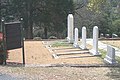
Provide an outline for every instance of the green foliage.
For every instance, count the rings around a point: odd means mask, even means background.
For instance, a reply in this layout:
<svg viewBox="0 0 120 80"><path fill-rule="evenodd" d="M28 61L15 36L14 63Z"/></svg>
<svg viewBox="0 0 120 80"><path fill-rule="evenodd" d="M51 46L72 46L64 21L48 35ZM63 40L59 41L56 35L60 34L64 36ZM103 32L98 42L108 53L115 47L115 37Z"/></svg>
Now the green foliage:
<svg viewBox="0 0 120 80"><path fill-rule="evenodd" d="M74 13L73 3L72 0L58 0L60 1L56 0L52 0L50 5L50 3L49 2L50 6L49 7L50 11L49 9L50 14L49 18L51 19L49 25L50 23L49 28L49 30L53 32L54 30L55 32L54 31L55 35L56 36L59 38L61 33L63 33L66 29L67 23L66 25L67 21L66 23L67 19L66 21L67 17L67 15L70 13Z"/></svg>
<svg viewBox="0 0 120 80"><path fill-rule="evenodd" d="M108 14L104 13L103 13L101 18L99 20L99 27L100 33L107 34L112 34L113 30L111 29L112 25L112 21Z"/></svg>
<svg viewBox="0 0 120 80"><path fill-rule="evenodd" d="M92 33L93 26L98 26L100 30L100 33L108 34L117 33L115 34L120 34L119 31L115 31L118 30L119 30L117 26L119 26L118 22L115 20L119 20L120 18L120 1L118 0L1 0L3 1L1 4L1 8L0 13L1 11L0 17L5 17L5 18L7 22L11 21L15 20L13 21L19 20L22 16L24 19L24 21L23 22L25 30L26 38L31 38L33 37L33 27L38 27L43 30L39 35L41 37L43 37L43 33L45 36L52 35L50 34L54 35L59 38L65 36L66 36L67 28L67 15L70 13L74 14L75 18L75 27L81 28L82 26L86 26L89 34L91 35ZM76 23L78 23L77 27L76 25ZM34 34L35 36L36 34L36 33ZM43 32L44 30L44 34ZM4 2L6 3L3 3ZM79 19L76 19L77 18Z"/></svg>
<svg viewBox="0 0 120 80"><path fill-rule="evenodd" d="M119 64L120 62L120 57L117 57L116 55L116 59Z"/></svg>
<svg viewBox="0 0 120 80"><path fill-rule="evenodd" d="M100 11L102 7L103 4L106 3L107 0L89 0L89 2L87 6L89 10L94 11L98 13L101 13L101 11Z"/></svg>
<svg viewBox="0 0 120 80"><path fill-rule="evenodd" d="M116 19L118 20L113 21L113 27L114 33L118 34L120 37L120 31L119 33L120 29L120 19Z"/></svg>
<svg viewBox="0 0 120 80"><path fill-rule="evenodd" d="M120 4L119 0L86 0L88 1L84 0L78 0L80 1L79 5L80 5L82 6L77 8L80 8L75 11L77 12L75 12L78 18L74 19L78 21L78 23L77 21L75 25L77 25L75 26L81 29L82 26L86 26L88 31L86 31L90 34L86 35L92 37L91 35L92 33L93 26L98 26L99 28L99 32L104 34L108 34L112 35L110 34L114 33L114 28L113 24L112 24L115 20L120 19L120 7L119 3ZM78 6L78 4L77 2L75 5ZM75 1L78 2L77 0ZM118 31L117 32L118 34Z"/></svg>
<svg viewBox="0 0 120 80"><path fill-rule="evenodd" d="M66 19L69 12L74 13L74 11L73 0L9 0L10 6L7 6L10 8L8 9L11 14L11 15L15 17L15 20L19 20L22 16L24 19L24 26L26 34L26 38L32 38L33 34L32 35L33 31L33 26L36 27L40 27L44 29L46 29L44 34L46 35L44 36L47 36L47 32L50 32L54 30L56 34L56 36L60 37L59 36L58 34L62 33L62 32L66 31Z"/></svg>
<svg viewBox="0 0 120 80"><path fill-rule="evenodd" d="M104 59L107 53L107 51L100 49L99 50L101 54L101 58ZM120 62L120 57L116 56L115 55L115 59L116 59L119 64Z"/></svg>
<svg viewBox="0 0 120 80"><path fill-rule="evenodd" d="M101 58L104 59L106 55L107 51L103 50L104 49L99 49L99 50L101 54Z"/></svg>

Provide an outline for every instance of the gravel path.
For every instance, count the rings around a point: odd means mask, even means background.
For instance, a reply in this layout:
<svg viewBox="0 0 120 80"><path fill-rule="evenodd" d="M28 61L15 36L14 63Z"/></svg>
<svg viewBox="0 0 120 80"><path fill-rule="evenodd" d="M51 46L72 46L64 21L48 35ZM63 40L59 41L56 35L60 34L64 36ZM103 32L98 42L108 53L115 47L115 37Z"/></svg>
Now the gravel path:
<svg viewBox="0 0 120 80"><path fill-rule="evenodd" d="M95 67L89 68L79 68L65 67L61 67L41 68L40 67L38 68L22 67L9 67L5 66L7 67L0 66L0 80L91 80L89 79L94 80L120 80L120 68L106 68L102 67L96 68Z"/></svg>

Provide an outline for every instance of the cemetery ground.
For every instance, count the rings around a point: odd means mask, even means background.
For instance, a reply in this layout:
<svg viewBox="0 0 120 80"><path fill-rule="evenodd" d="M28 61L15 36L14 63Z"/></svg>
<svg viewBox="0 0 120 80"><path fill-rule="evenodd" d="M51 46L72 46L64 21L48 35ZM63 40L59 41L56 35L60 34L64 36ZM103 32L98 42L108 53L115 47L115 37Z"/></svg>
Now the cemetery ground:
<svg viewBox="0 0 120 80"><path fill-rule="evenodd" d="M114 46L118 48L120 48L120 40L103 40L102 42L106 44L108 44Z"/></svg>
<svg viewBox="0 0 120 80"><path fill-rule="evenodd" d="M76 49L72 47L72 44L69 44L63 40L64 41L58 40L50 40L46 41L25 41L25 49L26 67L17 66L20 64L21 66L22 60L22 54L21 49L10 50L9 52L9 56L8 61L7 59L8 65L6 66L0 66L0 79L11 80L91 80L89 79L96 80L120 80L120 68L118 67L89 67L91 66L85 67L76 67L72 64L93 65L98 65L105 64L100 56L93 56L87 51L89 50L81 50L77 48ZM88 44L86 48L91 49L92 47L92 46ZM51 64L54 64L53 66L49 65ZM12 63L17 63L15 64L10 64ZM58 65L55 66L55 64L56 64ZM72 67L70 66L69 65L72 65ZM67 64L69 64L68 65L64 65ZM4 77L4 78L2 77L3 75Z"/></svg>
<svg viewBox="0 0 120 80"><path fill-rule="evenodd" d="M120 49L120 40L115 39L117 40L112 39L114 40L106 40L100 41L106 44L110 45L119 49ZM119 63L120 63L120 57L116 56L115 58L116 58Z"/></svg>
<svg viewBox="0 0 120 80"><path fill-rule="evenodd" d="M103 60L98 57L94 57L93 55L89 53L89 50L82 50L78 48L75 48L71 45L73 44L70 44L63 40L62 41L60 40L55 40L53 41L25 41L25 58L26 64L30 65L33 64L40 64L44 65L49 64L59 64L57 65L62 64L90 64L88 65L97 64L95 65L100 64L104 64ZM21 49L18 49L14 50L10 50L9 53L9 57L7 61L8 63L11 62L22 63L22 51ZM88 45L90 49L92 47Z"/></svg>

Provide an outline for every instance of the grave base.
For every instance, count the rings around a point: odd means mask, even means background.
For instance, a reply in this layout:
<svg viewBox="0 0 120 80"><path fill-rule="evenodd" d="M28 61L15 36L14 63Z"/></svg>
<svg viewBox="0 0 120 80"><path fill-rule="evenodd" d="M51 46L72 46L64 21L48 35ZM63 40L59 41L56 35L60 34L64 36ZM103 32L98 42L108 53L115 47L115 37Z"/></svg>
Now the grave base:
<svg viewBox="0 0 120 80"><path fill-rule="evenodd" d="M77 44L73 44L73 45L75 48L79 48L79 45Z"/></svg>
<svg viewBox="0 0 120 80"><path fill-rule="evenodd" d="M69 36L68 38L67 36L67 40L69 43L73 43L74 41L75 40L70 40Z"/></svg>
<svg viewBox="0 0 120 80"><path fill-rule="evenodd" d="M93 49L89 51L91 52L89 53L91 53L95 56L100 56L99 52L97 52Z"/></svg>
<svg viewBox="0 0 120 80"><path fill-rule="evenodd" d="M105 61L111 64L116 64L116 60L111 58L110 57L106 55L106 57L104 59Z"/></svg>
<svg viewBox="0 0 120 80"><path fill-rule="evenodd" d="M83 50L87 50L87 48L86 48L81 45L80 48Z"/></svg>
<svg viewBox="0 0 120 80"><path fill-rule="evenodd" d="M71 38L67 37L67 41L71 40L69 39Z"/></svg>
<svg viewBox="0 0 120 80"><path fill-rule="evenodd" d="M68 42L72 44L73 44L74 40L69 40Z"/></svg>

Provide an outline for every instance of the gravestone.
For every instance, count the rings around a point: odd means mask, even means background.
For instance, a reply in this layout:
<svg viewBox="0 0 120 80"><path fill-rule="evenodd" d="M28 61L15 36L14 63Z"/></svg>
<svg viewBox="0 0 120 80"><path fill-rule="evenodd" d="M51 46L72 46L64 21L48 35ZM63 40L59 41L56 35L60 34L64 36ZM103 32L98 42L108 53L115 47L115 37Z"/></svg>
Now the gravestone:
<svg viewBox="0 0 120 80"><path fill-rule="evenodd" d="M98 27L96 25L93 29L93 46L92 50L90 50L91 53L96 56L99 55L98 48Z"/></svg>
<svg viewBox="0 0 120 80"><path fill-rule="evenodd" d="M108 45L107 48L107 54L105 58L103 59L110 64L115 64L116 63L115 56L115 50L112 46Z"/></svg>
<svg viewBox="0 0 120 80"><path fill-rule="evenodd" d="M102 39L104 38L104 34L102 32L100 35L101 40Z"/></svg>
<svg viewBox="0 0 120 80"><path fill-rule="evenodd" d="M86 27L82 27L82 45L79 47L82 49L87 49L86 46Z"/></svg>
<svg viewBox="0 0 120 80"><path fill-rule="evenodd" d="M112 34L112 38L118 38L118 35L116 34Z"/></svg>
<svg viewBox="0 0 120 80"><path fill-rule="evenodd" d="M76 48L78 48L79 47L78 42L78 28L75 28L75 37L73 46Z"/></svg>
<svg viewBox="0 0 120 80"><path fill-rule="evenodd" d="M68 21L67 25L68 23L67 27L68 27L67 39L69 43L73 43L73 35L74 23L73 15L71 14L69 14L68 17Z"/></svg>
<svg viewBox="0 0 120 80"><path fill-rule="evenodd" d="M67 39L69 42L70 38L70 31L69 29L70 25L69 27L70 23L70 13L67 18Z"/></svg>

